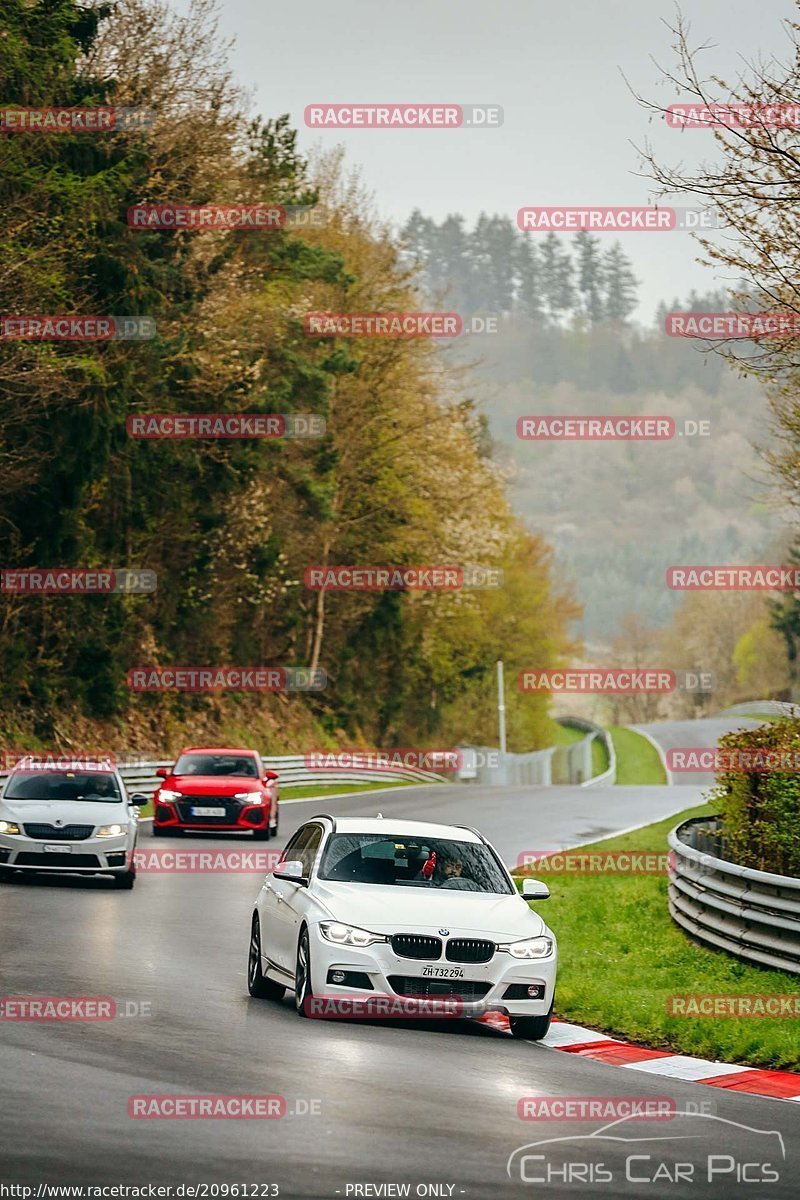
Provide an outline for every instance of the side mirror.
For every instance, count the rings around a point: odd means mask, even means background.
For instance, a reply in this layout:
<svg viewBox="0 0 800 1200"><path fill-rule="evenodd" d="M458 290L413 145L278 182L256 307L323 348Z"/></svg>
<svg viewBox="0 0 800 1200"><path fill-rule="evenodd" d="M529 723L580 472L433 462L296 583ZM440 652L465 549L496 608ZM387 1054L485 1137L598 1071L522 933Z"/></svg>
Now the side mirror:
<svg viewBox="0 0 800 1200"><path fill-rule="evenodd" d="M162 778L167 778L169 773L168 769L161 767L162 768L157 768L155 773L157 777Z"/></svg>
<svg viewBox="0 0 800 1200"><path fill-rule="evenodd" d="M533 879L525 879L522 886L522 897L527 900L545 900L550 898L550 892L548 887L544 882Z"/></svg>
<svg viewBox="0 0 800 1200"><path fill-rule="evenodd" d="M304 864L299 860L289 860L278 865L273 872L274 879L282 879L307 887L309 882L304 875Z"/></svg>
<svg viewBox="0 0 800 1200"><path fill-rule="evenodd" d="M265 770L264 775L264 781L267 782L278 779L278 772L270 770Z"/></svg>
<svg viewBox="0 0 800 1200"><path fill-rule="evenodd" d="M129 798L130 804L136 807L142 807L149 803L149 797L141 793L134 793Z"/></svg>

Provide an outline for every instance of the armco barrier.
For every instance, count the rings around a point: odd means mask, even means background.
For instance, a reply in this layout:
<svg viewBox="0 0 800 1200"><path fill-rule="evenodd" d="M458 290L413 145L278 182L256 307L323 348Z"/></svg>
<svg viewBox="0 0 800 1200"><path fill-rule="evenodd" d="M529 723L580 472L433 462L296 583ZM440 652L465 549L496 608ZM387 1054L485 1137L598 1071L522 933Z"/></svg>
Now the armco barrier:
<svg viewBox="0 0 800 1200"><path fill-rule="evenodd" d="M411 768L391 770L336 770L314 771L307 766L304 755L288 756L262 756L262 763L267 770L276 770L279 775L279 785L283 787L319 785L323 787L332 785L399 782L432 783L446 782L448 778L439 774ZM171 767L175 759L158 761L140 761L133 765L120 766L120 773L130 792L152 793L161 781L156 774L157 769ZM8 772L0 772L0 778L4 778Z"/></svg>
<svg viewBox="0 0 800 1200"><path fill-rule="evenodd" d="M699 940L751 962L800 974L800 878L787 877L740 866L719 857L722 847L721 825L718 818L695 818L682 823L670 832L668 840L672 853L669 871L669 907L671 916L685 930Z"/></svg>
<svg viewBox="0 0 800 1200"><path fill-rule="evenodd" d="M479 747L460 747L465 754L471 750L475 750L478 763L476 769L463 777L480 784L519 786L548 786L563 784L586 786L605 783L614 783L616 776L616 758L610 736L598 726L578 718L559 718L560 723L587 731L586 737L572 744L555 746L524 754L507 753L503 756L497 748ZM604 738L609 760L609 768L600 775L592 776L592 743L596 737Z"/></svg>
<svg viewBox="0 0 800 1200"><path fill-rule="evenodd" d="M572 716L562 716L555 718L559 724L587 732L587 738L566 748L568 756L570 752L576 752L580 746L582 778L570 778L569 782L578 782L582 786L591 786L615 783L617 766L615 749L610 734L601 727L586 719ZM598 737L604 742L609 765L605 772L595 776L592 775L591 743ZM570 762L570 771L574 770L574 766Z"/></svg>
<svg viewBox="0 0 800 1200"><path fill-rule="evenodd" d="M721 717L745 715L782 715L795 717L800 716L800 703L769 700L755 700L734 705L714 715Z"/></svg>

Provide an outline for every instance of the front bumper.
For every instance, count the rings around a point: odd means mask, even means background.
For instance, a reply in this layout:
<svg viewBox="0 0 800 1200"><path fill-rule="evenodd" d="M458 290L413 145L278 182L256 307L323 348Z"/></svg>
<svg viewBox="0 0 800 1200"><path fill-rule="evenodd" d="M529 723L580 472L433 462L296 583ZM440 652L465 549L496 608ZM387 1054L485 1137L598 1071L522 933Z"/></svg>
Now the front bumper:
<svg viewBox="0 0 800 1200"><path fill-rule="evenodd" d="M390 943L376 943L366 948L345 947L328 942L315 926L309 930L311 942L312 991L316 997L351 997L355 994L399 996L458 997L460 1016L477 1016L487 1011L499 1011L511 1016L546 1015L552 1005L557 975L557 950L554 938L552 956L536 960L520 960L503 951L496 951L491 959L484 963L455 963L442 958L435 961L414 959L396 954ZM436 968L463 970L463 978L443 979L422 975L425 966ZM351 986L333 982L330 974L339 972L356 977ZM532 999L518 993L534 986L539 994ZM471 932L452 930L452 936L474 936Z"/></svg>
<svg viewBox="0 0 800 1200"><path fill-rule="evenodd" d="M244 805L240 802L222 801L215 797L194 797L176 802L156 801L153 826L163 830L210 832L244 832L265 829L270 819L270 805ZM225 816L206 817L202 816L194 817L191 810L195 807L218 807L226 808Z"/></svg>
<svg viewBox="0 0 800 1200"><path fill-rule="evenodd" d="M23 871L90 874L99 873L119 873L127 871L131 865L134 843L129 834L101 838L93 837L80 840L58 841L47 841L22 834L16 835L0 834L0 866ZM48 850L44 847L58 845L58 850Z"/></svg>

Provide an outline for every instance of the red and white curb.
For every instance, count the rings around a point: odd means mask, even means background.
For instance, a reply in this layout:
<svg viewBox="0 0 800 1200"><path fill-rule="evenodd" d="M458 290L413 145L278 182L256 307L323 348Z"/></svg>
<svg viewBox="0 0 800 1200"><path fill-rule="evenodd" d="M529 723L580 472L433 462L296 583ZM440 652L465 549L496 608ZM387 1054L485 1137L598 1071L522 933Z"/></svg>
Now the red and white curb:
<svg viewBox="0 0 800 1200"><path fill-rule="evenodd" d="M690 1081L735 1091L800 1102L800 1073L777 1070L761 1069L714 1061L640 1047L572 1023L554 1020L546 1037L537 1044L622 1068L665 1076L683 1081ZM509 1029L508 1018L497 1012L482 1018L482 1022L506 1033Z"/></svg>

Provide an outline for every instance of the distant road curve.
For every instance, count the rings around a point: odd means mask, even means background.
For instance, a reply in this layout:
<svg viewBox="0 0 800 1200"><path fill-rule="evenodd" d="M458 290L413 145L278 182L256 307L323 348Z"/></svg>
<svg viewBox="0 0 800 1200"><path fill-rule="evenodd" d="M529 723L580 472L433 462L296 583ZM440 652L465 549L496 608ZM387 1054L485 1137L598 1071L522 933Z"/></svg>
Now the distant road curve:
<svg viewBox="0 0 800 1200"><path fill-rule="evenodd" d="M763 722L751 718L731 716L695 720L665 721L633 725L629 727L640 733L654 744L660 755L670 784L697 787L710 787L715 781L713 774L709 772L672 772L667 768L665 759L666 751L676 748L687 747L702 749L716 746L720 737L734 730L759 727Z"/></svg>

